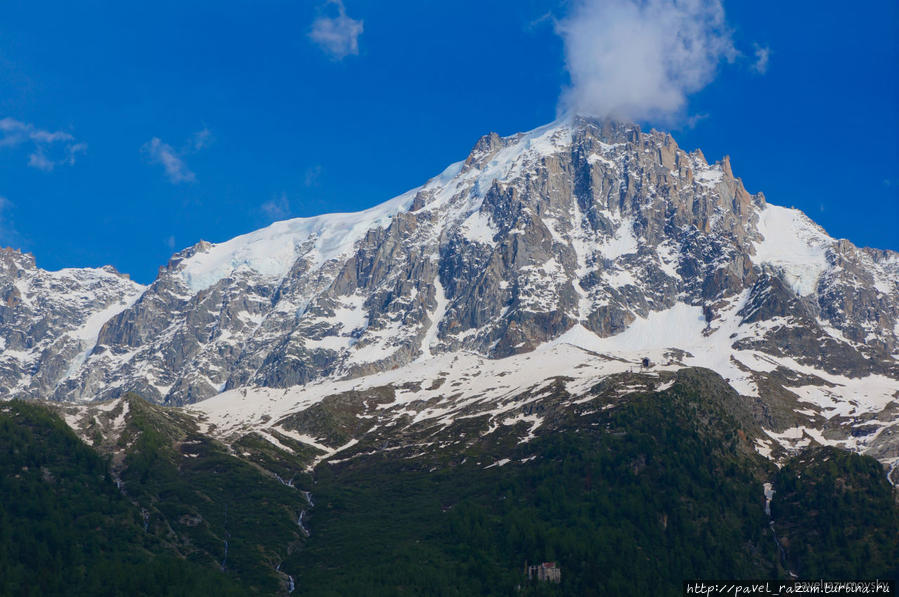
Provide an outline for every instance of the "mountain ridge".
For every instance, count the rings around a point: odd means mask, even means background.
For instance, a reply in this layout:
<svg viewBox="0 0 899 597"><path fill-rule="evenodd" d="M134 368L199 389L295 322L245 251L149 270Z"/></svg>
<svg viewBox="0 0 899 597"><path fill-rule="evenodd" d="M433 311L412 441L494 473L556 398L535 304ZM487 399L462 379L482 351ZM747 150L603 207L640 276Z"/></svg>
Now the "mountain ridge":
<svg viewBox="0 0 899 597"><path fill-rule="evenodd" d="M887 437L896 420L890 413L899 385L899 253L857 248L848 241L833 239L801 212L769 204L762 193L750 194L734 174L728 157L709 165L701 151L684 152L668 134L623 123L573 117L515 136L484 135L466 157L423 185L363 212L287 220L216 245L203 241L174 255L151 286L131 289L124 307L104 321L81 363L69 352L42 352L22 360L5 349L0 365L7 396L71 401L112 399L132 390L153 401L179 405L242 392L262 396L269 387L293 396L313 384L367 379L446 355L472 354L499 363L528 354L544 355L566 342L594 354L616 355L634 368L645 356L664 367L707 366L724 376L741 394L768 402L776 443L804 442L809 430L834 427L843 431L834 441L852 442L854 425L877 426L865 449L878 448L882 462L899 460L899 447ZM7 302L0 324L4 338L36 317ZM65 319L55 337L67 337L101 307ZM0 298L11 297L20 274L3 273ZM585 359L572 357L572 363L558 363L560 376ZM65 364L43 370L53 358Z"/></svg>

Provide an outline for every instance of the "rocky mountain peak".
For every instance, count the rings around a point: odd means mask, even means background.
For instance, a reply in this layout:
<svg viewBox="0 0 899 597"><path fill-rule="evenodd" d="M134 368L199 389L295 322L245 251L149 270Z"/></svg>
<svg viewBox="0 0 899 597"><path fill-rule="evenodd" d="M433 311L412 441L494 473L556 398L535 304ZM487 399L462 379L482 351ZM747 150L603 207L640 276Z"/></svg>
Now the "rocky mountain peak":
<svg viewBox="0 0 899 597"><path fill-rule="evenodd" d="M521 134L482 136L467 157L419 187L367 211L287 220L222 243L199 243L174 255L150 287L143 289L105 271L36 272L43 281L26 286L4 273L0 327L5 335L8 395L53 397L58 400L95 400L133 391L152 401L181 405L252 388L310 388L341 380L370 379L464 354L502 364L567 345L639 366L643 357L670 367L703 366L719 372L743 395L766 404L778 430L793 420L775 407L791 395L813 396L824 413L851 409L832 395L836 383L874 388L870 405L899 390L899 257L891 251L859 250L847 241L836 241L799 211L770 205L761 193L749 193L727 157L710 165L700 151L683 151L670 134L623 122L573 117ZM95 303L74 302L60 280L103 298ZM54 288L41 303L35 289L53 280Z"/></svg>
<svg viewBox="0 0 899 597"><path fill-rule="evenodd" d="M35 259L33 255L29 253L24 253L16 249L7 247L8 248L0 248L0 275L7 277L19 276L25 270L32 270L36 268Z"/></svg>

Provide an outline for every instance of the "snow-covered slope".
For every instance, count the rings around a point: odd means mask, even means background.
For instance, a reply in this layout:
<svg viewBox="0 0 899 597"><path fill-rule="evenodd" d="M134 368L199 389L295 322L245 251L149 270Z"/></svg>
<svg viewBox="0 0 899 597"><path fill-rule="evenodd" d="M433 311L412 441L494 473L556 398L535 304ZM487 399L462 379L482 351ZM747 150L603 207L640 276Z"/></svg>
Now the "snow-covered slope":
<svg viewBox="0 0 899 597"><path fill-rule="evenodd" d="M387 226L394 215L409 208L417 188L373 208L357 213L330 214L277 222L263 229L217 244L203 244L202 249L184 261L179 273L192 292L200 292L243 269L278 282L286 276L297 261L302 258L313 267L349 255L358 241L370 230Z"/></svg>
<svg viewBox="0 0 899 597"><path fill-rule="evenodd" d="M755 262L761 265L768 265L778 269L794 292L800 296L807 296L815 292L820 277L828 268L827 250L835 243L827 234L800 211L767 204L759 213L758 231L763 239L755 245Z"/></svg>

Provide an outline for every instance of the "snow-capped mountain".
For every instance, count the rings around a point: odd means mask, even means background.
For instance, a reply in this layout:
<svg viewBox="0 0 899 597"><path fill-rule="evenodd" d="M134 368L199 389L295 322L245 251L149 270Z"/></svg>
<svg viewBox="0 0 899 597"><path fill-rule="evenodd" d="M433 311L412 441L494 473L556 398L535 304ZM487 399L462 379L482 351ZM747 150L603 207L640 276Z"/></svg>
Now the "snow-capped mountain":
<svg viewBox="0 0 899 597"><path fill-rule="evenodd" d="M327 396L382 386L393 388L391 401L367 404L357 415L418 423L486 412L495 424L530 416L521 396L539 397L544 385L562 378L567 401L575 402L603 377L637 368L648 357L658 374L693 365L714 369L759 410L772 439L758 449L831 441L873 453L887 463L899 457L899 364L899 253L859 248L831 237L799 211L769 204L761 194L749 194L726 158L710 165L701 153L681 151L670 135L629 124L574 117L511 138L490 134L479 140L469 156L421 186L370 210L285 221L220 244L200 243L175 255L146 289L104 270L42 272L24 255L6 251L1 272L2 395L73 401L110 399L132 390L152 401L195 407L221 433L276 425ZM73 303L91 283L90 300Z"/></svg>
<svg viewBox="0 0 899 597"><path fill-rule="evenodd" d="M0 352L0 398L46 398L54 395L62 381L75 374L95 347L100 329L108 320L134 303L145 289L110 267L95 269L65 269L55 272L44 271L36 267L33 256L9 249L0 249Z"/></svg>

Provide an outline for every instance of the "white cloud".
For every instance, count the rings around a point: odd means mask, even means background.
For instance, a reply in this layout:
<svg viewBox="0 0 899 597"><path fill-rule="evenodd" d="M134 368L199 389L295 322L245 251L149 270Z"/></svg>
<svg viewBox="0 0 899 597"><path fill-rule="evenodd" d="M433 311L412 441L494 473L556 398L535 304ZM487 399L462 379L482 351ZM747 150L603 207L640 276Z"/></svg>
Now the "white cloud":
<svg viewBox="0 0 899 597"><path fill-rule="evenodd" d="M560 99L560 111L627 119L669 121L684 114L688 95L700 90L712 81L722 60L732 61L737 54L732 43L721 0L575 0L571 13L556 25L557 33L563 38L567 68L572 82Z"/></svg>
<svg viewBox="0 0 899 597"><path fill-rule="evenodd" d="M289 201L286 194L282 193L279 197L270 200L262 204L261 209L266 216L274 220L278 220L286 218L291 212Z"/></svg>
<svg viewBox="0 0 899 597"><path fill-rule="evenodd" d="M173 184L177 184L183 182L194 182L196 179L195 174L191 171L183 160L172 147L157 137L154 137L142 147L142 151L152 163L157 163L163 166L166 175Z"/></svg>
<svg viewBox="0 0 899 597"><path fill-rule="evenodd" d="M142 146L141 151L150 162L162 165L168 179L174 184L185 182L196 182L196 176L190 169L184 159L186 155L193 154L209 146L212 141L212 135L207 127L190 136L181 150L177 150L156 136Z"/></svg>
<svg viewBox="0 0 899 597"><path fill-rule="evenodd" d="M316 19L313 23L309 33L309 38L335 59L340 60L350 55L359 55L358 38L363 32L363 21L354 19L347 16L342 0L329 0L327 4L337 6L337 15L332 17L322 16Z"/></svg>
<svg viewBox="0 0 899 597"><path fill-rule="evenodd" d="M28 165L41 170L50 171L59 165L75 165L76 157L87 150L87 144L76 140L71 134L61 131L52 132L40 129L31 124L8 117L0 119L0 148L9 147L29 146L30 150L28 157Z"/></svg>
<svg viewBox="0 0 899 597"><path fill-rule="evenodd" d="M769 47L765 46L759 46L758 44L754 44L754 48L755 60L752 66L752 70L761 75L763 75L767 72L771 51Z"/></svg>

